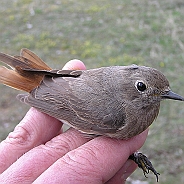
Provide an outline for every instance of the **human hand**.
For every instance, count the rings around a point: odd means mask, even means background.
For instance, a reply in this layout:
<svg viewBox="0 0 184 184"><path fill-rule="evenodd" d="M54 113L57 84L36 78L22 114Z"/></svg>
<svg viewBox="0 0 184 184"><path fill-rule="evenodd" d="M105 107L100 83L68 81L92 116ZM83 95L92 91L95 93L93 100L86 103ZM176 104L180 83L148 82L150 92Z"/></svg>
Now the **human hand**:
<svg viewBox="0 0 184 184"><path fill-rule="evenodd" d="M97 184L108 183L120 184L125 183L127 178L137 167L135 163L131 160L127 160L129 156L143 145L147 135L147 131L145 131L139 135L127 140L118 140L100 136L93 139L88 139L75 129L71 128L62 134L61 129L63 124L58 120L38 111L35 108L31 108L21 122L16 127L0 145L0 174L0 183L55 183L76 184L90 183ZM81 61L72 60L65 65L64 69L85 69L84 65Z"/></svg>

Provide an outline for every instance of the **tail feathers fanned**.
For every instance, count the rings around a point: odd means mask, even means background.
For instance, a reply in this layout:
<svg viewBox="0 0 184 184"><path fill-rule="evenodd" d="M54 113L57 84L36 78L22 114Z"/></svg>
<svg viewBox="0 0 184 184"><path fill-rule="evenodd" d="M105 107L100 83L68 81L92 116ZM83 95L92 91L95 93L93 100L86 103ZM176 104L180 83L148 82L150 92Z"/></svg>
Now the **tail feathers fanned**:
<svg viewBox="0 0 184 184"><path fill-rule="evenodd" d="M35 70L40 71L38 70L43 70L48 71L52 69L44 63L39 57L32 52L27 49L22 49L21 51L21 55L19 56L11 56L7 54L1 53L0 54L0 61L1 61L11 67L11 69L9 69L3 66L0 67L0 83L2 83L16 89L21 90L28 92L29 92L33 89L38 86L43 78L44 74L40 72L34 73L27 70L25 69Z"/></svg>
<svg viewBox="0 0 184 184"><path fill-rule="evenodd" d="M15 70L11 70L5 67L0 67L0 83L4 84L13 88L24 91L29 92L37 86L38 86L43 77L44 76L37 76L37 79L33 78L24 77L20 75Z"/></svg>

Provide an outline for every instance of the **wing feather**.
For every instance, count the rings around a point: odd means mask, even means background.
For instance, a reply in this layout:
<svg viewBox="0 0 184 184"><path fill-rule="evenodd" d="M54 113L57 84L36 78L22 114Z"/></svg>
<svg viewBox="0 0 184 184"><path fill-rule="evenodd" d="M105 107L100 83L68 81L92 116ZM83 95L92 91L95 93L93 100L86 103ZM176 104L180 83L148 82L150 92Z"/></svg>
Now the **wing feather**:
<svg viewBox="0 0 184 184"><path fill-rule="evenodd" d="M60 120L64 120L68 122L71 126L78 129L83 132L91 134L96 134L100 135L106 133L112 133L116 132L118 128L122 127L124 123L125 117L122 104L115 98L112 100L106 100L112 97L113 91L111 95L110 89L107 91L103 90L103 86L99 86L102 90L100 91L98 86L93 86L92 83L93 80L97 80L95 76L90 76L91 83L87 82L86 76L84 75L89 75L87 71L83 71L81 75L77 78L69 77L61 77L45 76L41 84L36 88L27 96L20 96L19 98L26 103L38 109L43 112L48 114ZM104 85L102 81L96 81L96 85Z"/></svg>

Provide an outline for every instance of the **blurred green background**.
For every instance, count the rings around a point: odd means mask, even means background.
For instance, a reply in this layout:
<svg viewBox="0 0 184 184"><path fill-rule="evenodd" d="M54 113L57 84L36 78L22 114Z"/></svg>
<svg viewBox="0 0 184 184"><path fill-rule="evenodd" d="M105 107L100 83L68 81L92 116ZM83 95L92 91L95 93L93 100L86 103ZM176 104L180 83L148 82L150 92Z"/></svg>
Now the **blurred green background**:
<svg viewBox="0 0 184 184"><path fill-rule="evenodd" d="M140 65L145 65L157 68L165 74L169 80L172 89L179 94L184 95L184 9L184 0L95 0L91 1L79 0L1 0L0 13L0 51L14 55L18 55L21 48L28 48L37 54L53 68L62 68L65 63L70 60L76 58L82 60L86 65L88 69L102 66L117 65L128 65L134 63ZM184 183L184 113L184 104L181 102L166 101L162 103L160 113L158 118L150 128L148 139L142 149L152 161L155 167L161 174L159 183L164 184L179 184ZM25 114L29 107L19 102L15 97L19 92L4 86L0 84L0 140L3 140L22 118ZM135 184L135 182L147 184L151 184L156 183L154 175L150 174L148 179L144 178L141 170L137 170L129 179L128 183Z"/></svg>

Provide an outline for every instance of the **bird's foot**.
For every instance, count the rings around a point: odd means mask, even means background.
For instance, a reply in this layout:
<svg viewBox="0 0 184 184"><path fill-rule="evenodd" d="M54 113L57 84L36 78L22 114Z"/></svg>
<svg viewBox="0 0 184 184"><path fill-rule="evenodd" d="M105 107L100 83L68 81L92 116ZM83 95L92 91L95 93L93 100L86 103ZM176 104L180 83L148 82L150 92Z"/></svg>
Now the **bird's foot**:
<svg viewBox="0 0 184 184"><path fill-rule="evenodd" d="M147 178L146 174L148 174L150 170L151 171L155 174L157 183L158 181L158 175L160 175L154 168L150 160L143 154L139 152L137 152L133 153L133 154L129 156L129 159L133 160L138 166L138 167L142 169L145 177Z"/></svg>

